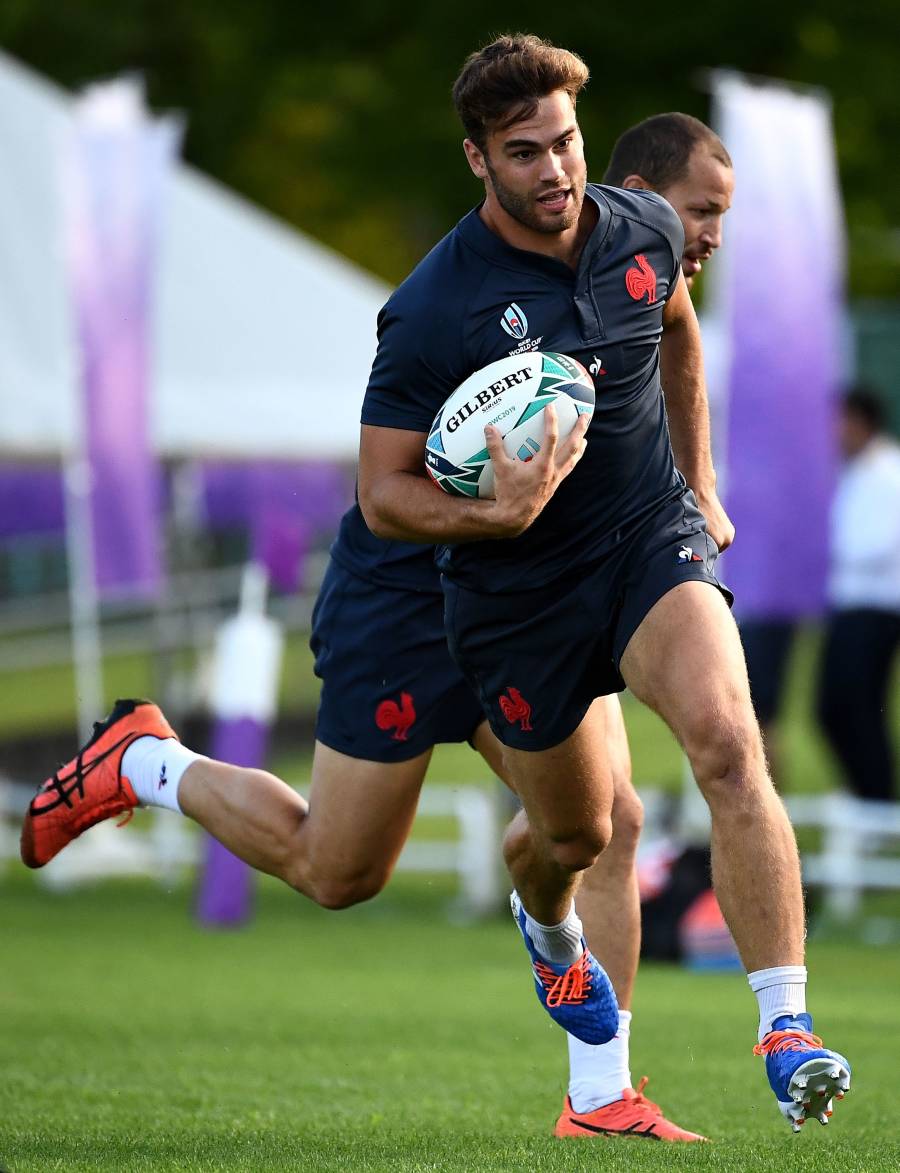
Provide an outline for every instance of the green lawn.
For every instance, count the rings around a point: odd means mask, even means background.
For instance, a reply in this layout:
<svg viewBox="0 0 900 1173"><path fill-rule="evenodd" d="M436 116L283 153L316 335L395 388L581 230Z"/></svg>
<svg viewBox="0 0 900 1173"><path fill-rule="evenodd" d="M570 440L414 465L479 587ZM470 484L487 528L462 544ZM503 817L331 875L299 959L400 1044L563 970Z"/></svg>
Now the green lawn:
<svg viewBox="0 0 900 1173"><path fill-rule="evenodd" d="M894 1099L900 1008L897 992L900 949L814 943L810 951L813 1008L829 1042L847 1052L854 1065L854 1092L838 1109L828 1130L811 1123L795 1138L781 1119L752 1050L756 1007L741 975L704 975L647 965L640 974L633 1030L633 1072L652 1076L649 1092L679 1121L714 1138L715 1145L674 1149L643 1141L555 1141L550 1135L565 1085L565 1050L560 1033L536 1004L521 943L507 918L466 927L444 924L441 888L405 878L372 904L344 913L323 913L270 881L262 882L254 924L239 932L199 931L190 918L190 892L119 882L64 896L48 896L31 877L15 872L1 877L0 930L4 944L0 987L0 1167L10 1171L249 1170L609 1170L673 1168L873 1171L898 1168L900 1153Z"/></svg>

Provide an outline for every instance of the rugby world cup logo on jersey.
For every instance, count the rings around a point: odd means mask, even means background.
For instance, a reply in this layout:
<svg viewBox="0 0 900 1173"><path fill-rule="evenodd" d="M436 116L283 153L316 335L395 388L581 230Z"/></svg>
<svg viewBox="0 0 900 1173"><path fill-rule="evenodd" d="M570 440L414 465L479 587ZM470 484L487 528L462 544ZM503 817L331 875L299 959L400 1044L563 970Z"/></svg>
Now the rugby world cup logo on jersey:
<svg viewBox="0 0 900 1173"><path fill-rule="evenodd" d="M502 328L509 336L519 341L526 339L528 328L528 323L526 315L516 303L511 303L504 312L501 321Z"/></svg>
<svg viewBox="0 0 900 1173"><path fill-rule="evenodd" d="M511 303L506 309L500 319L500 324L502 328L510 337L519 341L518 345L508 351L509 356L514 357L523 353L539 350L543 335L533 339L527 338L528 326L527 316L517 303Z"/></svg>

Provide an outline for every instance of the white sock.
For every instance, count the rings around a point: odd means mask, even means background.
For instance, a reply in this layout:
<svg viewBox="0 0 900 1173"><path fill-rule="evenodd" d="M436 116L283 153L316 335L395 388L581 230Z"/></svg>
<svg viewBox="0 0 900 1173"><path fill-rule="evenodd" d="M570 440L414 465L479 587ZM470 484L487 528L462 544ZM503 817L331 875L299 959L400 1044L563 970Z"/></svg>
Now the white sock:
<svg viewBox="0 0 900 1173"><path fill-rule="evenodd" d="M569 1081L568 1092L573 1110L577 1113L588 1113L621 1099L623 1090L632 1086L629 1059L629 1040L632 1015L629 1011L619 1010L619 1030L607 1044L594 1046L582 1042L571 1035L567 1035L569 1054Z"/></svg>
<svg viewBox="0 0 900 1173"><path fill-rule="evenodd" d="M141 805L162 807L180 812L177 795L182 776L188 767L203 756L185 747L176 739L161 739L151 735L138 737L126 750L123 756L121 772L129 781Z"/></svg>
<svg viewBox="0 0 900 1173"><path fill-rule="evenodd" d="M583 925L575 910L573 902L565 919L556 925L548 926L537 923L525 909L526 930L536 950L541 957L554 964L571 965L580 959L584 950L582 945Z"/></svg>
<svg viewBox="0 0 900 1173"><path fill-rule="evenodd" d="M758 1000L760 1017L758 1038L760 1042L771 1029L775 1019L784 1015L797 1015L806 1011L806 993L807 971L806 966L780 966L748 973L748 981Z"/></svg>

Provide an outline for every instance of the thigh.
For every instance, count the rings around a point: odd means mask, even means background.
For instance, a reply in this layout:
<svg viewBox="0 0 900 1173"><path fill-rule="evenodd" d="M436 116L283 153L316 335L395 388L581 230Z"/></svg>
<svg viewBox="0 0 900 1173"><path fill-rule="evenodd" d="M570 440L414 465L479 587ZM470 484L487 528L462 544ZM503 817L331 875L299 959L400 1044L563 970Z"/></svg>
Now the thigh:
<svg viewBox="0 0 900 1173"><path fill-rule="evenodd" d="M616 666L620 667L624 650L651 609L669 592L688 582L699 582L713 586L730 605L734 601L731 592L717 577L718 548L707 532L705 519L697 507L692 493L688 490L660 507L623 545L619 555L618 601L613 649Z"/></svg>
<svg viewBox="0 0 900 1173"><path fill-rule="evenodd" d="M751 704L746 669L738 632L725 598L714 585L701 581L687 581L664 594L647 613L628 643L621 658L621 672L635 696L661 715L689 751L693 738L705 738L730 728L741 736L759 736Z"/></svg>
<svg viewBox="0 0 900 1173"><path fill-rule="evenodd" d="M620 701L616 694L595 698L582 722L586 731L592 727L595 731L592 735L596 753L603 753L612 776L616 799L626 801L633 798L637 802L637 796L631 784L631 764L629 744ZM472 744L485 760L496 776L514 792L509 769L504 757L506 747L494 734L486 719L478 728L472 740Z"/></svg>
<svg viewBox="0 0 900 1173"><path fill-rule="evenodd" d="M431 755L431 751L401 762L389 763L362 760L340 753L317 741L315 748L307 823L311 860L317 877L347 878L372 872L389 873L407 838L414 818L422 785Z"/></svg>
<svg viewBox="0 0 900 1173"><path fill-rule="evenodd" d="M608 822L613 802L613 783L606 743L610 713L604 698L590 706L590 710L572 734L562 742L542 751L525 751L506 746L504 750L504 763L512 786L520 798L532 827L553 840L569 838Z"/></svg>

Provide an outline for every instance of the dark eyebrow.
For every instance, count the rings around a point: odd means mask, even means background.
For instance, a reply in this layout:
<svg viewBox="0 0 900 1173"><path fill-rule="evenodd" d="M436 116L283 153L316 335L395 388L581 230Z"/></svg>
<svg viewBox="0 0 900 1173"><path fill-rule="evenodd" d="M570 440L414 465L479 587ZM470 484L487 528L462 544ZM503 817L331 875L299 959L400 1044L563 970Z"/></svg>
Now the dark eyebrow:
<svg viewBox="0 0 900 1173"><path fill-rule="evenodd" d="M541 144L535 140L521 139L512 139L504 143L504 150L528 148L532 149L536 148L540 149ZM554 139L552 143L557 143L563 139L570 137L576 132L577 127L574 123L570 128L568 128Z"/></svg>
<svg viewBox="0 0 900 1173"><path fill-rule="evenodd" d="M728 209L724 207L724 205L714 200L708 199L704 202L697 202L696 206L702 210L711 211L717 213L724 214Z"/></svg>

